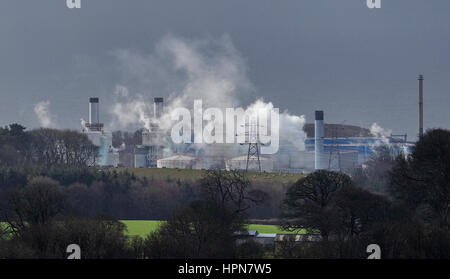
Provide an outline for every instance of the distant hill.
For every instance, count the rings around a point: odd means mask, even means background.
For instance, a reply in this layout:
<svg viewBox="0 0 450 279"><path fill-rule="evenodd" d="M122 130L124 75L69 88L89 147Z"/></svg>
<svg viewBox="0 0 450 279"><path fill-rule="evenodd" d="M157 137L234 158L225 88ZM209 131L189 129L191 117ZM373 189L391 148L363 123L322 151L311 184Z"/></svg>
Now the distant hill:
<svg viewBox="0 0 450 279"><path fill-rule="evenodd" d="M335 124L325 124L324 126L325 134L325 138L340 137L372 137L373 135L371 134L369 129L351 125ZM306 123L304 127L304 131L306 132L308 138L315 138L314 124L310 123Z"/></svg>

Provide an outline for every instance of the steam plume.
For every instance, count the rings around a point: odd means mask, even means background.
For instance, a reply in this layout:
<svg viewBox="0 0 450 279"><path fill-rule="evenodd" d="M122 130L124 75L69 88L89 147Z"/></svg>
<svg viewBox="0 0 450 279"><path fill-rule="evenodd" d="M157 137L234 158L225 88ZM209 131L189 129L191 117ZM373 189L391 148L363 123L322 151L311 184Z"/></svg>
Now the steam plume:
<svg viewBox="0 0 450 279"><path fill-rule="evenodd" d="M56 125L54 121L54 118L49 111L50 101L46 100L48 101L42 101L34 105L34 111L37 117L39 122L42 127L47 128L56 127Z"/></svg>
<svg viewBox="0 0 450 279"><path fill-rule="evenodd" d="M195 100L201 99L205 108L214 107L222 109L242 107L246 110L252 108L273 108L273 104L256 97L256 88L248 78L245 60L234 46L229 36L225 35L217 39L209 38L194 40L190 40L168 35L157 43L154 52L149 55L145 55L127 50L116 50L111 53L116 58L123 80L116 87L114 97L116 102L111 107L110 112L113 117L112 125L116 128L127 129L146 128L151 130L152 97L165 97L165 114L158 120L160 127L166 130L170 129L173 124L169 112L178 107L192 108ZM304 140L306 136L303 129L306 117L293 115L286 111L279 114L280 124L280 139L290 142L299 150L304 150Z"/></svg>

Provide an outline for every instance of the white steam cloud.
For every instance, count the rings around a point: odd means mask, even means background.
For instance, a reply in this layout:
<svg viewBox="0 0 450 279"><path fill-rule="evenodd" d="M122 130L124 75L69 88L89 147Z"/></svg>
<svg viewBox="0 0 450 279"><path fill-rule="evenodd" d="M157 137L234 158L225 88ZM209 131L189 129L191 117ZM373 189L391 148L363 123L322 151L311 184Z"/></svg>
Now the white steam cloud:
<svg viewBox="0 0 450 279"><path fill-rule="evenodd" d="M41 127L48 128L52 128L56 127L54 117L50 112L49 108L50 104L50 101L46 100L48 101L42 101L34 105L34 111L36 115L41 126Z"/></svg>
<svg viewBox="0 0 450 279"><path fill-rule="evenodd" d="M164 97L165 114L158 121L161 128L168 130L173 126L170 112L179 107L193 108L194 100L202 100L204 108L214 107L222 109L242 107L246 110L250 108L262 108L273 109L273 104L256 97L256 88L250 81L247 74L247 66L244 59L234 46L229 36L223 36L217 39L209 38L197 40L189 40L169 35L158 42L154 51L149 56L126 50L116 50L111 53L117 60L122 79L116 86L113 96L115 102L111 107L110 112L113 116L111 128L132 130L138 128L146 128L150 130L153 113L153 97ZM304 142L306 135L302 129L305 122L305 117L292 115L286 111L279 114L280 124L280 140L291 142L298 150L304 150Z"/></svg>
<svg viewBox="0 0 450 279"><path fill-rule="evenodd" d="M303 129L305 124L306 120L304 115L298 116L290 114L287 110L278 114L279 120L279 127L278 136L281 142L288 142L290 143L299 150L305 150L305 144L306 134ZM272 102L266 102L265 103L263 99L259 99L247 107L247 110L255 111L261 113L266 113L272 111L274 108ZM273 132L277 132L274 129Z"/></svg>
<svg viewBox="0 0 450 279"><path fill-rule="evenodd" d="M381 139L381 141L377 142L376 142L371 146L374 148L378 147L382 145L389 146L387 147L391 148L391 152L397 152L392 155L397 155L401 154L406 157L408 156L410 152L407 144L405 143L393 143L389 140L392 134L392 130L390 129L385 129L376 123L371 124L370 133L376 137Z"/></svg>
<svg viewBox="0 0 450 279"><path fill-rule="evenodd" d="M381 139L383 144L389 144L389 138L392 133L392 130L382 128L379 124L375 123L373 123L370 128L370 131L372 135Z"/></svg>

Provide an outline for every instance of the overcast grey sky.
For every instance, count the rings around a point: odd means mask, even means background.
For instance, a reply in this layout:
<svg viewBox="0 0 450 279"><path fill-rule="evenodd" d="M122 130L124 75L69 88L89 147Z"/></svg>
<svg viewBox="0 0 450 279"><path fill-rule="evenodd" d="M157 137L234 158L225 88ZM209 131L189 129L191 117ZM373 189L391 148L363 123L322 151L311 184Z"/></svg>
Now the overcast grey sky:
<svg viewBox="0 0 450 279"><path fill-rule="evenodd" d="M382 9L369 10L363 0L156 0L82 0L82 9L68 9L64 0L0 0L0 125L18 122L30 128L39 126L33 107L41 101L50 101L49 109L56 118L59 128L79 128L79 118L87 118L87 99L91 96L100 96L102 108L112 105L112 95L118 83L133 86L118 67L116 59L112 54L116 49L127 50L146 56L153 53L158 42L168 34L194 40L227 35L245 62L249 79L256 89L255 94L273 102L276 107L298 115L305 114L308 123L312 121L315 109L324 109L326 122L355 124L367 127L375 122L396 133L408 133L410 139L414 139L417 133L417 75L425 74L425 128L438 127L450 128L450 0L382 0ZM102 119L108 123L109 116L103 109Z"/></svg>

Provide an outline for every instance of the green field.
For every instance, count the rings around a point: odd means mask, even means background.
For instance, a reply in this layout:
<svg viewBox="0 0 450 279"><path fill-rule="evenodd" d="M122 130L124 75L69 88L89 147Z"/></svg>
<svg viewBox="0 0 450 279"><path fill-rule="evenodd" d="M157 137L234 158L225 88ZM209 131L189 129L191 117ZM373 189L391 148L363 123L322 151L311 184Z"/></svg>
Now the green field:
<svg viewBox="0 0 450 279"><path fill-rule="evenodd" d="M122 221L127 227L128 231L128 235L133 236L138 235L142 237L146 237L149 233L156 231L160 224L165 221L145 220L124 220Z"/></svg>
<svg viewBox="0 0 450 279"><path fill-rule="evenodd" d="M194 181L200 179L204 174L206 170L176 169L170 169L162 168L158 169L154 168L127 168L126 170L134 174L139 177L145 177L150 180L154 179L157 180L168 180L172 181L177 180L189 180ZM250 172L248 175L250 181L270 183L293 183L305 176L303 174L285 173L262 173ZM138 235L144 237L150 233L155 231L163 221L141 220L124 220L123 223L125 223L128 229L128 236ZM260 233L293 233L291 232L284 231L275 225L249 224L247 228L252 230L256 230ZM302 234L306 232L298 232Z"/></svg>
<svg viewBox="0 0 450 279"><path fill-rule="evenodd" d="M175 180L179 179L182 180L197 180L201 178L205 172L205 170L178 169L154 168L128 168L126 170L131 172L140 177L146 177L149 179L155 179L160 180L164 179ZM296 181L304 176L303 174L289 173L264 173L249 172L248 176L251 181L267 182L290 183L296 182Z"/></svg>
<svg viewBox="0 0 450 279"><path fill-rule="evenodd" d="M129 236L133 236L138 235L142 237L146 237L150 233L155 231L163 221L147 220L124 220L122 221L127 227ZM280 233L289 234L294 233L281 230L278 226L272 225L266 225L252 224L248 225L248 229L256 230L260 233ZM299 233L305 233L304 231Z"/></svg>
<svg viewBox="0 0 450 279"><path fill-rule="evenodd" d="M140 236L144 238L150 233L156 231L160 225L165 221L149 220L121 220L126 226L128 231L127 235L132 236ZM270 225L250 224L246 229L256 230L260 233L270 233L287 234L291 234L294 232L282 231L278 226L274 225ZM0 221L0 226L6 226L6 223ZM303 230L298 233L305 233Z"/></svg>

